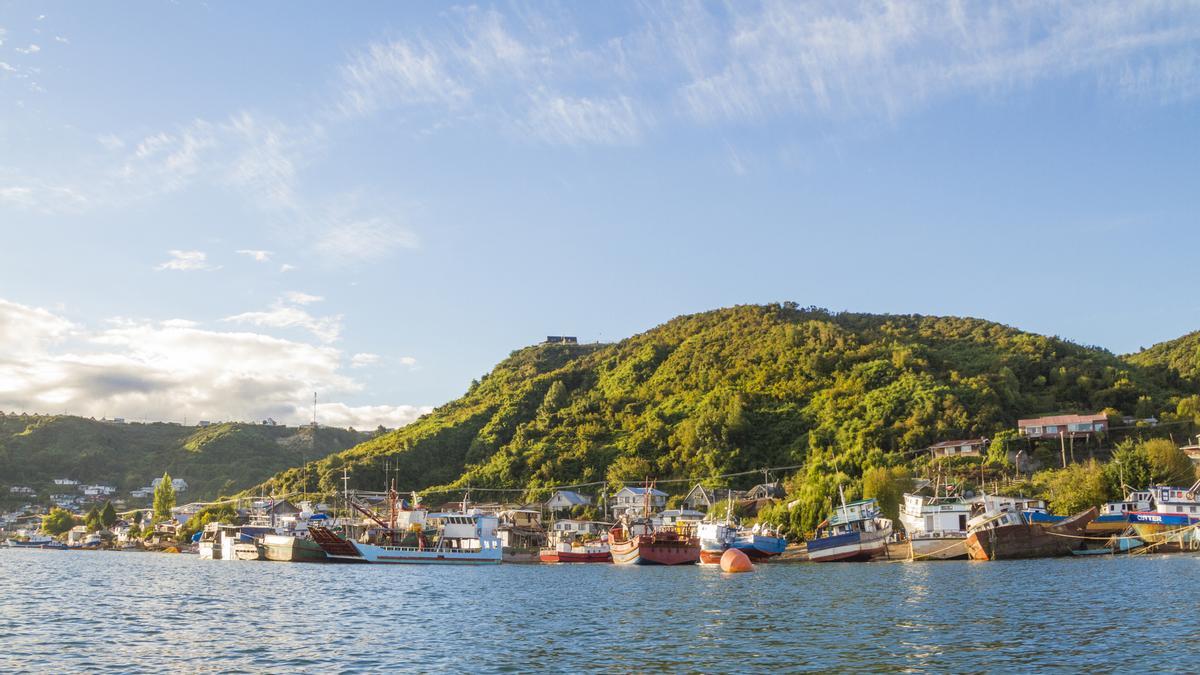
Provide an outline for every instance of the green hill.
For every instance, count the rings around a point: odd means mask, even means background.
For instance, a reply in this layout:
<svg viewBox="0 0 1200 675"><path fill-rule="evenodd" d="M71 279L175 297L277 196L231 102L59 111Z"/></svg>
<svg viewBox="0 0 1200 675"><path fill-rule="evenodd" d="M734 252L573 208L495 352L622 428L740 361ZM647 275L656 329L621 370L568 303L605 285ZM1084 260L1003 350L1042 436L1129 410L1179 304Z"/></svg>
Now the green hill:
<svg viewBox="0 0 1200 675"><path fill-rule="evenodd" d="M225 422L205 427L186 427L174 424L120 424L70 416L50 416L0 413L0 498L8 497L10 486L19 485L37 488L39 496L69 489L55 489L51 481L60 478L113 485L122 493L146 485L165 471L188 482L189 490L180 497L186 501L207 499L243 490L286 468L351 447L367 436L343 429L319 428L314 451L311 427L275 427Z"/></svg>
<svg viewBox="0 0 1200 675"><path fill-rule="evenodd" d="M1129 362L1141 367L1151 369L1160 369L1181 380L1180 385L1200 394L1200 330L1173 340L1160 343L1134 354L1125 357Z"/></svg>
<svg viewBox="0 0 1200 675"><path fill-rule="evenodd" d="M741 306L682 317L612 345L541 345L516 351L463 395L410 425L312 464L308 489L337 490L343 466L350 470L351 486L377 490L385 484L385 465L397 473L403 490L442 485L478 488L523 488L580 482L679 478L733 473L767 466L804 465L817 472L839 471L856 482L867 468L902 464L933 441L1010 430L1019 417L1043 413L1102 410L1165 419L1192 389L1165 369L1140 365L1141 356L1124 359L1106 351L973 318L837 313L787 305ZM298 489L301 472L291 469L271 479L271 488Z"/></svg>

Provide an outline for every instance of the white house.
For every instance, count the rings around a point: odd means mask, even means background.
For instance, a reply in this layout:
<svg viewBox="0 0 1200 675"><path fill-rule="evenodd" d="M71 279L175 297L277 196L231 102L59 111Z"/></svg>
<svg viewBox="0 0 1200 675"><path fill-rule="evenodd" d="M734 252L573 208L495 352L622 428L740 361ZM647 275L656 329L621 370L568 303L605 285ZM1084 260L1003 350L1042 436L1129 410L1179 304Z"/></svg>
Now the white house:
<svg viewBox="0 0 1200 675"><path fill-rule="evenodd" d="M665 506L667 494L654 488L632 487L624 487L613 496L612 511L615 518L624 515L643 515L647 498L647 490L649 494L649 503L651 512L660 510Z"/></svg>
<svg viewBox="0 0 1200 675"><path fill-rule="evenodd" d="M545 504L545 507L552 512L573 508L577 506L587 506L591 504L591 498L572 491L564 490L557 490Z"/></svg>
<svg viewBox="0 0 1200 675"><path fill-rule="evenodd" d="M35 491L33 488L25 486L14 486L10 488L10 493L15 494L33 495L37 493Z"/></svg>
<svg viewBox="0 0 1200 675"><path fill-rule="evenodd" d="M551 529L557 534L570 533L586 535L593 534L600 534L604 532L608 529L608 524L600 522L567 519L557 521L553 524Z"/></svg>
<svg viewBox="0 0 1200 675"><path fill-rule="evenodd" d="M75 486L79 485L79 481L66 478L58 478L53 481L56 485L63 486Z"/></svg>
<svg viewBox="0 0 1200 675"><path fill-rule="evenodd" d="M171 481L173 489L177 492L182 492L188 490L188 483L183 479L175 478ZM150 489L152 493L154 489L158 488L162 481L161 477L153 479Z"/></svg>
<svg viewBox="0 0 1200 675"><path fill-rule="evenodd" d="M95 485L86 485L81 488L84 494L90 496L105 496L110 495L115 492L115 487L101 484Z"/></svg>

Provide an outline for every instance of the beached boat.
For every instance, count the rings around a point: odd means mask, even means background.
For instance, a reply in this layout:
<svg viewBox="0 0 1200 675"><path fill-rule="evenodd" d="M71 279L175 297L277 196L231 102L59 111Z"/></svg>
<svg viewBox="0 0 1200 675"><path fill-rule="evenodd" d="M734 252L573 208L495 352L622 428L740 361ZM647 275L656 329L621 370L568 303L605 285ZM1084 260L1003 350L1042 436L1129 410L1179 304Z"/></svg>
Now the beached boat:
<svg viewBox="0 0 1200 675"><path fill-rule="evenodd" d="M295 535L283 534L265 534L261 541L264 555L266 560L283 562L325 562L327 558L325 553L319 545L310 538Z"/></svg>
<svg viewBox="0 0 1200 675"><path fill-rule="evenodd" d="M1096 519L1089 523L1086 529L1089 535L1115 534L1123 532L1128 529L1131 523L1130 514L1136 512L1145 512L1153 510L1153 499L1151 491L1135 491L1128 494L1124 501L1104 503L1100 508L1099 514Z"/></svg>
<svg viewBox="0 0 1200 675"><path fill-rule="evenodd" d="M734 544L737 534L737 526L728 520L721 521L703 522L698 525L697 532L700 548L700 563L706 565L717 565L725 551Z"/></svg>
<svg viewBox="0 0 1200 675"><path fill-rule="evenodd" d="M263 560L263 552L259 544L251 542L239 542L233 545L233 554L235 559L244 561L255 560Z"/></svg>
<svg viewBox="0 0 1200 675"><path fill-rule="evenodd" d="M753 560L758 561L765 560L782 554L788 544L785 537L779 535L770 528L755 524L751 529L741 528L736 531L732 547L741 551Z"/></svg>
<svg viewBox="0 0 1200 675"><path fill-rule="evenodd" d="M611 551L606 537L599 539L586 539L570 535L556 538L551 545L539 551L539 561L545 563L612 563Z"/></svg>
<svg viewBox="0 0 1200 675"><path fill-rule="evenodd" d="M887 540L891 536L893 527L891 520L881 517L875 498L848 503L843 502L817 529L816 537L808 541L806 546L809 560L814 562L867 561L887 554Z"/></svg>
<svg viewBox="0 0 1200 675"><path fill-rule="evenodd" d="M967 558L965 543L967 535L967 524L971 511L971 505L958 496L926 496L906 493L898 514L907 536L910 560L946 560Z"/></svg>
<svg viewBox="0 0 1200 675"><path fill-rule="evenodd" d="M1127 517L1134 531L1150 550L1157 552L1200 551L1200 533L1196 532L1200 524L1200 480L1190 488L1155 486L1150 487L1152 505L1149 510L1128 512Z"/></svg>
<svg viewBox="0 0 1200 675"><path fill-rule="evenodd" d="M625 565L671 565L694 564L700 561L700 541L689 526L671 527L656 527L651 520L622 518L610 531L609 542L613 563Z"/></svg>
<svg viewBox="0 0 1200 675"><path fill-rule="evenodd" d="M493 564L502 562L502 543L496 533L498 522L496 516L478 513L434 513L427 516L428 530L422 529L415 533L416 541L409 545L392 545L389 538L401 533L394 529L384 530L382 543L366 543L345 538L322 526L309 526L313 538L332 561L389 564Z"/></svg>
<svg viewBox="0 0 1200 675"><path fill-rule="evenodd" d="M53 549L59 550L66 548L65 544L59 542L47 535L36 532L31 532L27 530L18 530L13 537L8 539L4 542L6 547L16 548Z"/></svg>
<svg viewBox="0 0 1200 675"><path fill-rule="evenodd" d="M1086 524L1097 516L1097 508L1092 508L1054 523L1034 524L1022 511L1004 510L997 513L981 513L970 521L966 547L971 560L997 560L1069 556L1072 551L1084 548Z"/></svg>

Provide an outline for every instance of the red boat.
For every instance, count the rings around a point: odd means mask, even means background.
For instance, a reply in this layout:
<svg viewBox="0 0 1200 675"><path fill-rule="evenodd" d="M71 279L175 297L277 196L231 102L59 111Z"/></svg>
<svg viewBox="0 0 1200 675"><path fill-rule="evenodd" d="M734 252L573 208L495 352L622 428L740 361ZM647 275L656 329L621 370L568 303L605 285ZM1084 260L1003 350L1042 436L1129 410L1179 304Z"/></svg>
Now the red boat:
<svg viewBox="0 0 1200 675"><path fill-rule="evenodd" d="M660 565L694 564L700 561L700 540L690 532L664 528L656 529L649 520L641 520L632 523L620 522L610 532L610 546L613 562L617 564Z"/></svg>
<svg viewBox="0 0 1200 675"><path fill-rule="evenodd" d="M539 551L539 560L544 563L612 563L612 556L607 545L596 545L580 547L572 547L568 544L560 544L554 548L544 548Z"/></svg>

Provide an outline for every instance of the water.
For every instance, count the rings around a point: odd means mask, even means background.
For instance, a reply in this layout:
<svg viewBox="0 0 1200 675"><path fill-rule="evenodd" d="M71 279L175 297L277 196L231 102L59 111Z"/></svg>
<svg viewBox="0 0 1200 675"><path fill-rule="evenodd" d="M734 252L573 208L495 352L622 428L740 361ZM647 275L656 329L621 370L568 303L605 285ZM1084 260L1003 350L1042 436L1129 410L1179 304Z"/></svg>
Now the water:
<svg viewBox="0 0 1200 675"><path fill-rule="evenodd" d="M1019 671L1195 670L1200 664L1195 649L1200 633L1200 557L1189 555L993 562L761 565L751 574L727 575L708 567L659 568L602 565L461 567L315 565L201 560L194 556L138 553L0 550L0 672L139 671L375 672L382 671L682 671L695 672L805 670Z"/></svg>

